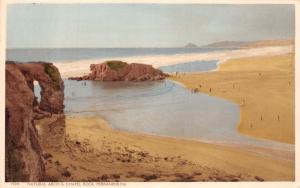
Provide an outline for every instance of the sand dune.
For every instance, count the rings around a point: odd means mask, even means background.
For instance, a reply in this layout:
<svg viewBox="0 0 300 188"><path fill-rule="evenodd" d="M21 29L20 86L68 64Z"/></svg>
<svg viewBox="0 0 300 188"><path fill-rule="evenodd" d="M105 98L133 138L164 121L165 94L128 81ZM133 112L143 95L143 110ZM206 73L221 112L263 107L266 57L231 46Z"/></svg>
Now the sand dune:
<svg viewBox="0 0 300 188"><path fill-rule="evenodd" d="M255 56L264 55L279 55L288 53L294 50L294 46L277 46L273 47L266 47L246 49L234 50L219 51L203 53L180 54L174 55L162 55L140 56L132 57L116 58L119 60L125 61L129 63L133 63L134 62L138 63L151 64L156 68L162 66L172 65L187 62L193 61L212 60L219 60L219 63L223 63L229 59L236 58ZM94 64L101 63L107 60L114 60L112 59L106 58L108 59L98 59L84 60L64 62L58 62L54 63L58 68L63 78L78 76L81 76L88 73L89 71L90 64Z"/></svg>

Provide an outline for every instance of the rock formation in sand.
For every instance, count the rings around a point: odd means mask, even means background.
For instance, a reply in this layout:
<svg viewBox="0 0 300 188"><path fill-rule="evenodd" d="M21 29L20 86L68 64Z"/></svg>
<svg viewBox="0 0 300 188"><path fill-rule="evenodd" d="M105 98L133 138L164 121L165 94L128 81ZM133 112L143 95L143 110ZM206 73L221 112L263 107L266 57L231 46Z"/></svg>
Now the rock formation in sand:
<svg viewBox="0 0 300 188"><path fill-rule="evenodd" d="M153 80L151 81L165 79L168 75L164 73L160 70L154 68L150 65L140 64L136 63L128 64L126 62L118 61L108 61L101 64L92 64L90 65L90 69L91 73L88 75L80 77L72 77L68 79L79 80L88 80L111 81L140 81Z"/></svg>
<svg viewBox="0 0 300 188"><path fill-rule="evenodd" d="M64 97L64 85L57 68L53 65L49 63L33 63L23 64L11 62L6 62L6 88L5 111L5 117L6 135L5 140L6 144L5 151L5 177L6 181L40 181L45 180L45 169L42 155L42 151L38 140L37 133L34 123L34 119L40 119L46 116L51 116L52 113L62 113L64 107L63 103ZM39 104L34 94L34 87L33 82L34 80L39 82L41 89L41 101Z"/></svg>

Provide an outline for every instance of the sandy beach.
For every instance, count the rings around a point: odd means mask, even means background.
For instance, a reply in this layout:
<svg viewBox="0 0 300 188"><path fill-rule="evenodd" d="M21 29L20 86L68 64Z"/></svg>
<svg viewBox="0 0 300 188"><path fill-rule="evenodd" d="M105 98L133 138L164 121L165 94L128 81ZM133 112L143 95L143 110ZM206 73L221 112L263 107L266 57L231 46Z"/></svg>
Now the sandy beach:
<svg viewBox="0 0 300 188"><path fill-rule="evenodd" d="M261 138L264 138L293 144L295 142L294 119L294 54L276 56L261 56L230 60L219 66L219 70L215 72L200 73L182 74L176 76L172 76L170 79L183 83L188 89L196 89L207 94L224 98L232 101L240 105L241 112L240 124L239 122L238 129L241 133Z"/></svg>
<svg viewBox="0 0 300 188"><path fill-rule="evenodd" d="M37 126L40 135L42 146L46 153L47 158L46 163L46 171L48 176L52 179L58 181L264 181L289 181L294 179L294 162L261 156L241 149L192 141L139 134L129 133L111 129L107 123L100 118L88 117L84 118L72 117L54 117L51 119L45 119L39 122Z"/></svg>

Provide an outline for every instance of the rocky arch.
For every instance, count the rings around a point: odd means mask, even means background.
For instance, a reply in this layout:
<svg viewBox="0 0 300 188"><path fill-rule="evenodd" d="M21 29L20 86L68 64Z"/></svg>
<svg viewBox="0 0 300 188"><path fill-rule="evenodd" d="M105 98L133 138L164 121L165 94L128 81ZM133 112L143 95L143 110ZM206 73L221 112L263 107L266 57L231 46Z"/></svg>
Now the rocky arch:
<svg viewBox="0 0 300 188"><path fill-rule="evenodd" d="M24 75L26 79L28 85L33 92L34 90L34 81L38 82L41 88L41 102L39 103L39 109L47 112L54 113L62 113L64 108L64 83L57 68L51 63L41 62L36 63L16 64L21 71ZM34 105L38 104L36 98L34 101Z"/></svg>
<svg viewBox="0 0 300 188"><path fill-rule="evenodd" d="M6 79L5 118L5 125L6 129L5 142L5 181L43 181L45 177L45 169L43 161L42 152L38 138L36 129L33 121L37 118L36 111L52 113L63 113L64 105L63 106L64 94L64 85L58 70L53 64L41 62L37 63L28 63L24 64L11 62L6 62ZM41 96L41 102L38 104L33 93L34 89L33 80L38 81L42 89Z"/></svg>

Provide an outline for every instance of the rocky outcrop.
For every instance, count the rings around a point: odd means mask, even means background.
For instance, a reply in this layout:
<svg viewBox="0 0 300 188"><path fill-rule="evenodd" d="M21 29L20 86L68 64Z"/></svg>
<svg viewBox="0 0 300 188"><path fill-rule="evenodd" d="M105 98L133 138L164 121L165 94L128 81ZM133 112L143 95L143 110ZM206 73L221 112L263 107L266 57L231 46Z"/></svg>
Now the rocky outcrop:
<svg viewBox="0 0 300 188"><path fill-rule="evenodd" d="M153 80L151 81L165 79L168 75L164 73L160 70L154 68L150 65L140 64L136 63L128 64L126 62L118 61L108 61L101 64L92 64L90 65L90 69L91 73L88 75L80 77L72 77L68 79L79 80L88 80L111 81L140 81Z"/></svg>
<svg viewBox="0 0 300 188"><path fill-rule="evenodd" d="M63 102L64 100L64 84L59 72L57 68L53 64L44 62L37 62L35 63L18 63L14 65L20 70L25 77L28 85L33 92L34 88L33 81L37 81L41 88L41 101L39 105L39 109L47 112L54 113L62 113L64 108ZM37 101L35 97L34 103L37 104ZM8 62L7 66L8 65L13 62Z"/></svg>
<svg viewBox="0 0 300 188"><path fill-rule="evenodd" d="M189 43L184 46L186 48L195 48L199 47L195 44L193 43Z"/></svg>
<svg viewBox="0 0 300 188"><path fill-rule="evenodd" d="M41 118L41 115L50 115L53 113L62 113L64 107L63 103L64 97L63 88L64 90L64 84L56 67L49 63L34 63L22 64L10 62L6 62L6 81L5 120L6 131L5 140L6 144L5 151L5 177L6 181L40 181L45 180L45 169L42 154L42 150L40 146L34 121L37 117ZM39 104L34 95L34 87L33 82L34 80L38 81L41 87L41 101Z"/></svg>

